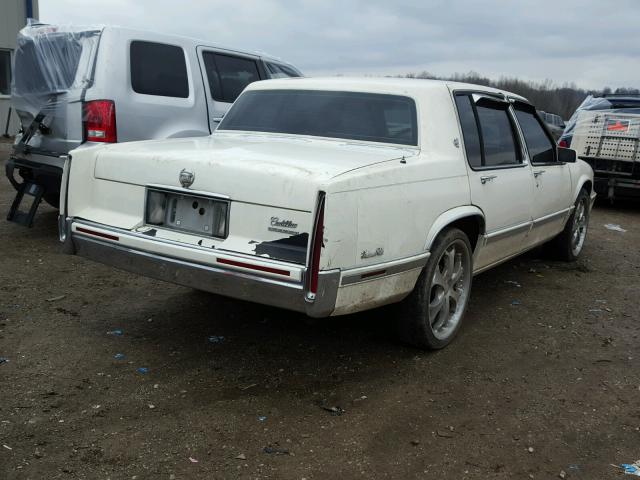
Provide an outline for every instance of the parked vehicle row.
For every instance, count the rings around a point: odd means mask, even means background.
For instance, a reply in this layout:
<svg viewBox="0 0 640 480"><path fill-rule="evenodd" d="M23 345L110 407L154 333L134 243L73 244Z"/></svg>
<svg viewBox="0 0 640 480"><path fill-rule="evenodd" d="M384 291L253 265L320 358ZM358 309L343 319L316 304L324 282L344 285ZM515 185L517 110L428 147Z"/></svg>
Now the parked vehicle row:
<svg viewBox="0 0 640 480"><path fill-rule="evenodd" d="M594 196L592 169L571 150L558 147L533 106L524 97L476 85L427 80L330 78L273 80L249 84L210 136L77 148L66 159L60 202L60 234L66 251L129 271L215 293L298 311L316 317L346 314L398 302L397 324L402 339L419 347L442 348L457 334L468 304L473 275L548 241L558 257L573 261L583 249Z"/></svg>
<svg viewBox="0 0 640 480"><path fill-rule="evenodd" d="M18 192L9 219L30 225L34 215L19 212L19 204L24 195L36 198L36 208L40 197L53 206L58 207L64 155L73 149L104 143L209 135L246 85L264 79L301 76L300 71L290 64L264 55L220 47L203 40L110 26L97 28L64 28L50 25L32 24L21 31L15 56L15 75L11 101L20 118L23 130L17 138L13 154L6 167L7 175Z"/></svg>
<svg viewBox="0 0 640 480"><path fill-rule="evenodd" d="M590 96L585 99L568 122L567 127L558 144L576 150L578 156L592 166L595 173L595 189L598 194L605 196L611 201L618 197L640 198L640 95L607 95L599 97Z"/></svg>
<svg viewBox="0 0 640 480"><path fill-rule="evenodd" d="M556 141L560 138L565 128L565 123L563 119L558 115L539 110L538 114L545 123L550 132Z"/></svg>

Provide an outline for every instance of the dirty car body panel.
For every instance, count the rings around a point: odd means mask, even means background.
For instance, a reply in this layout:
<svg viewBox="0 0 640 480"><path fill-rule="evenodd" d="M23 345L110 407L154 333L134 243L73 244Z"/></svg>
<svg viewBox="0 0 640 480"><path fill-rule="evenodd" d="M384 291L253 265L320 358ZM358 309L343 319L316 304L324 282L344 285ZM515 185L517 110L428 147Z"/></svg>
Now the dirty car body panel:
<svg viewBox="0 0 640 480"><path fill-rule="evenodd" d="M454 95L470 89L505 98L502 92L482 87L434 81L374 79L300 79L257 82L249 86L210 137L141 142L80 149L72 153L65 166L60 222L61 238L67 251L136 273L232 297L294 310L316 317L346 314L404 300L414 289L440 233L458 222L475 222L474 257L481 260L474 268L477 273L560 233L581 187L590 178L588 167L576 162L562 170L563 191L549 207L552 211L538 212L530 207L533 197L517 215L504 206L505 196L476 195L470 185L476 172L467 162ZM173 215L186 205L195 212L209 201L229 205L216 233L175 228ZM524 148L518 175L536 189L533 171ZM309 120L323 108L331 108L333 117L327 122ZM150 191L166 192L157 217ZM493 186L508 180L507 169L498 169ZM484 218L506 210L504 222ZM244 115L260 106L267 106L255 115ZM500 249L489 248L499 241Z"/></svg>

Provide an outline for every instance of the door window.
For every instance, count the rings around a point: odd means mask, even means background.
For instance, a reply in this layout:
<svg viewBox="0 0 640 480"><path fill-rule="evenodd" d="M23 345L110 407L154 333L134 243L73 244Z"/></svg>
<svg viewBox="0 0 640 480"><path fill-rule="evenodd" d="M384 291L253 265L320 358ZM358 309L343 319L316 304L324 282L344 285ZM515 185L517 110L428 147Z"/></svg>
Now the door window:
<svg viewBox="0 0 640 480"><path fill-rule="evenodd" d="M203 52L203 57L205 68L207 74L211 97L217 101L229 103L233 103L246 86L252 82L260 80L257 64L255 60L210 52Z"/></svg>
<svg viewBox="0 0 640 480"><path fill-rule="evenodd" d="M516 117L523 133L530 159L533 164L556 162L556 152L554 144L547 134L541 123L531 110L525 106L516 104L515 109Z"/></svg>
<svg viewBox="0 0 640 480"><path fill-rule="evenodd" d="M465 149L469 165L473 168L514 166L522 164L522 154L516 136L513 123L508 110L508 103L483 97L476 102L471 94L456 94L455 100L465 145Z"/></svg>
<svg viewBox="0 0 640 480"><path fill-rule="evenodd" d="M482 167L482 161L481 145L474 109L469 95L456 95L455 99L458 111L458 114L463 135L465 149L469 165L473 168Z"/></svg>
<svg viewBox="0 0 640 480"><path fill-rule="evenodd" d="M490 167L515 165L522 162L521 155L515 137L515 133L508 112L507 105L502 103L490 101L475 105L481 134L483 150L483 166Z"/></svg>
<svg viewBox="0 0 640 480"><path fill-rule="evenodd" d="M130 58L131 84L134 91L143 94L169 97L188 98L189 92L188 77L184 52L181 47L158 43L142 41L132 41L130 48Z"/></svg>

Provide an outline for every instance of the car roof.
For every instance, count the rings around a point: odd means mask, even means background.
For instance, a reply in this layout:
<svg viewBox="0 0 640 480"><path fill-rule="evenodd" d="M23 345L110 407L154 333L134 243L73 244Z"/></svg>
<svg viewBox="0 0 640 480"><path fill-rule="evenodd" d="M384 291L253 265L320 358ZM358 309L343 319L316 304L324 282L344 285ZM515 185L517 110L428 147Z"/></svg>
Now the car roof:
<svg viewBox="0 0 640 480"><path fill-rule="evenodd" d="M294 65L280 58L259 51L243 50L232 47L222 45L208 40L174 34L165 33L151 30L139 29L115 25L58 25L42 23L35 23L25 29L31 28L46 31L46 27L56 28L56 31L62 34L68 32L99 31L112 31L120 33L127 37L136 37L140 40L144 40L147 37L153 37L154 42L163 39L167 42L175 41L177 39L192 43L196 46L205 46L231 52L259 57L267 60L291 66L297 69Z"/></svg>
<svg viewBox="0 0 640 480"><path fill-rule="evenodd" d="M341 90L361 92L375 92L393 94L418 95L426 91L448 89L453 91L458 90L470 90L506 96L529 103L527 99L518 95L506 91L480 85L439 80L381 77L334 77L315 77L274 79L251 83L246 90L278 89Z"/></svg>
<svg viewBox="0 0 640 480"><path fill-rule="evenodd" d="M128 27L124 27L115 25L110 25L103 27L106 29L116 30L129 36L142 36L150 34L165 37L167 40L172 39L181 39L184 41L189 41L198 46L206 46L232 52L241 53L260 57L267 60L271 60L280 63L293 66L293 65L275 56L270 55L264 52L248 50L244 50L219 44L208 40L182 35L157 32L152 30L136 29Z"/></svg>

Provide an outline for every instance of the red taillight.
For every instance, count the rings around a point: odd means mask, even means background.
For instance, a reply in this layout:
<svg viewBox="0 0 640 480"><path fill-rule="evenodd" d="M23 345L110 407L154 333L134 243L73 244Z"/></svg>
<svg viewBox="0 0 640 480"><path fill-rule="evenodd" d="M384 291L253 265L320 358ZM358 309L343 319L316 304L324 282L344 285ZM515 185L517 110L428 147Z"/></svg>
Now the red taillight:
<svg viewBox="0 0 640 480"><path fill-rule="evenodd" d="M558 143L558 146L562 148L569 148L569 145L565 139L560 139Z"/></svg>
<svg viewBox="0 0 640 480"><path fill-rule="evenodd" d="M84 103L83 121L85 141L114 143L117 142L115 103L110 100L96 100Z"/></svg>
<svg viewBox="0 0 640 480"><path fill-rule="evenodd" d="M313 234L313 239L311 247L311 252L307 280L307 295L310 300L314 299L318 289L318 278L320 266L320 259L323 242L324 216L324 193L321 192L318 203L318 209Z"/></svg>

